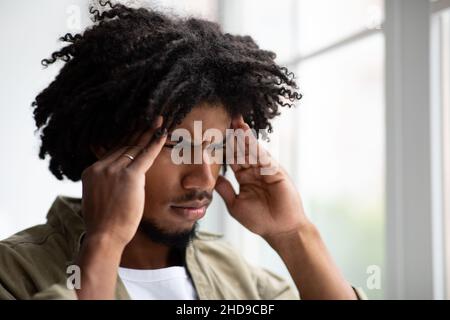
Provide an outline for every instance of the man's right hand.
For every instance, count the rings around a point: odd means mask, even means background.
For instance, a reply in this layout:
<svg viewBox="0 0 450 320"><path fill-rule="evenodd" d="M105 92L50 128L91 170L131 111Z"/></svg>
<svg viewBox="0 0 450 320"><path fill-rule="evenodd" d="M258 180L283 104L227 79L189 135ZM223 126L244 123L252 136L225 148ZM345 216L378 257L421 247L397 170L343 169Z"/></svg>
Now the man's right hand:
<svg viewBox="0 0 450 320"><path fill-rule="evenodd" d="M167 134L153 140L154 133L162 125L162 119L160 115L155 122L153 128L132 139L127 146L120 147L108 153L92 165L83 171L82 176L83 195L82 200L82 212L86 227L86 233L78 260L81 271L81 288L77 290L79 299L113 299L114 297L118 269L124 248L131 240L136 232L143 215L145 200L145 175L160 152L167 138Z"/></svg>
<svg viewBox="0 0 450 320"><path fill-rule="evenodd" d="M121 244L126 245L134 236L143 214L145 199L145 175L162 149L167 136L163 136L150 145L148 145L155 131L163 123L160 115L152 128L133 141L129 141L132 145L121 147L107 154L98 161L83 171L82 176L83 195L82 200L82 211L87 231L87 236L96 235L104 235ZM133 160L125 155L133 156Z"/></svg>

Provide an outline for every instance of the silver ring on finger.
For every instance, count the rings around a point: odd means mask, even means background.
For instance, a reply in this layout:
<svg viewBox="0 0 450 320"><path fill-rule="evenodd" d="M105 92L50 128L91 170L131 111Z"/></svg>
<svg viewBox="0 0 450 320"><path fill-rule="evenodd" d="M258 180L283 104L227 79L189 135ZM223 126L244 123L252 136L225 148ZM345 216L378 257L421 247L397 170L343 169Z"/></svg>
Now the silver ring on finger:
<svg viewBox="0 0 450 320"><path fill-rule="evenodd" d="M124 156L130 159L130 160L134 160L134 156L131 155L127 153L124 153L123 156Z"/></svg>

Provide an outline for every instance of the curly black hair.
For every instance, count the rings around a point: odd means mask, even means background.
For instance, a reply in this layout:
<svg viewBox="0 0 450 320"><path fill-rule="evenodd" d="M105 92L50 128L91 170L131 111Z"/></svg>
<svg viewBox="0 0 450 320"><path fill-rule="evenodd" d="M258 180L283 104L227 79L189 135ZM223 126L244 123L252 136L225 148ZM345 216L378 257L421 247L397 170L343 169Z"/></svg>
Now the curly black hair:
<svg viewBox="0 0 450 320"><path fill-rule="evenodd" d="M74 182L80 180L82 171L97 160L91 146L113 147L124 141L135 132L149 128L158 115L162 115L164 120L162 128L170 131L183 120L193 107L202 102L219 102L224 105L231 116L242 114L245 120L257 133L261 129L273 132L269 120L280 114L279 106L291 107L301 98L293 73L275 63L275 53L261 49L250 36L241 36L224 33L218 24L198 18L169 15L150 8L133 8L108 1L100 4L106 9L102 12L90 7L94 23L81 34L66 34L59 40L70 43L58 51L51 53L51 58L42 60L42 65L47 66L59 60L64 61L64 65L50 85L37 95L32 104L34 118L41 140L39 155L41 159L50 156L49 170L60 180L65 176Z"/></svg>

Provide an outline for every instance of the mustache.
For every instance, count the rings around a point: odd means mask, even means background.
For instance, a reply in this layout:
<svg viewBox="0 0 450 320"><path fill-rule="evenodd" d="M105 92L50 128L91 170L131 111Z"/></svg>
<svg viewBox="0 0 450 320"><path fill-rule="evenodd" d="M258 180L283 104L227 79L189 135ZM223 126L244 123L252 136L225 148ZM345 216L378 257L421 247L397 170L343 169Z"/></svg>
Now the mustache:
<svg viewBox="0 0 450 320"><path fill-rule="evenodd" d="M212 200L213 195L212 192L209 192L205 190L193 190L181 196L173 201L175 203L180 203L197 200L199 201L208 200L209 204Z"/></svg>

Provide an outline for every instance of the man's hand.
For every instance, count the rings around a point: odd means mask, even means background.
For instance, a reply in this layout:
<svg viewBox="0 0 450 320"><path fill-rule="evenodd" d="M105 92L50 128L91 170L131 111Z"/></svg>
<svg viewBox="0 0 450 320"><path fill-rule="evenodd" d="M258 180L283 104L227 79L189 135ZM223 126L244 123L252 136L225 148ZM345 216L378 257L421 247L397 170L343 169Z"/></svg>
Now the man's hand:
<svg viewBox="0 0 450 320"><path fill-rule="evenodd" d="M91 166L85 169L82 174L83 193L82 202L82 212L86 227L86 233L78 261L81 271L81 288L77 292L79 299L113 299L115 290L118 269L124 248L134 236L136 232L143 215L145 200L145 175L160 152L168 135L164 135L152 141L156 129L162 125L162 117L159 117L152 128L138 136L134 136L129 142L129 146L124 146L111 151Z"/></svg>
<svg viewBox="0 0 450 320"><path fill-rule="evenodd" d="M222 196L231 215L244 226L251 231L263 237L281 257L286 265L298 289L302 299L355 299L356 295L344 278L330 256L316 228L307 218L304 212L300 196L298 192L286 173L267 152L257 142L253 135L248 135L243 144L235 150L245 151L245 164L230 164L239 184L240 191L237 196L230 182L224 176L219 176L215 187L218 193ZM233 128L246 131L250 129L241 117L233 120ZM255 155L249 146L250 142L257 145ZM250 161L252 156L255 161Z"/></svg>
<svg viewBox="0 0 450 320"><path fill-rule="evenodd" d="M162 120L160 116L155 123L154 127L141 135L136 141L131 141L132 145L118 148L84 170L82 174L83 193L82 202L82 211L86 226L88 236L95 234L107 235L125 246L134 236L143 215L145 196L145 173L150 168L165 142L166 134L152 145L148 145L157 127L161 125ZM125 155L133 156L133 160Z"/></svg>
<svg viewBox="0 0 450 320"><path fill-rule="evenodd" d="M299 229L302 225L306 225L308 221L304 213L299 193L286 173L262 146L260 146L256 138L252 135L248 135L249 139L245 138L245 150L235 140L235 158L240 150L245 152L245 164L230 164L240 187L240 192L237 196L230 182L224 176L219 176L216 185L216 190L223 198L231 215L249 230L261 236L267 240L293 232ZM233 129L251 130L241 116L232 122ZM257 145L256 154L250 154L250 143ZM253 155L256 163L250 164L249 158ZM267 170L269 174L261 174L261 170Z"/></svg>

